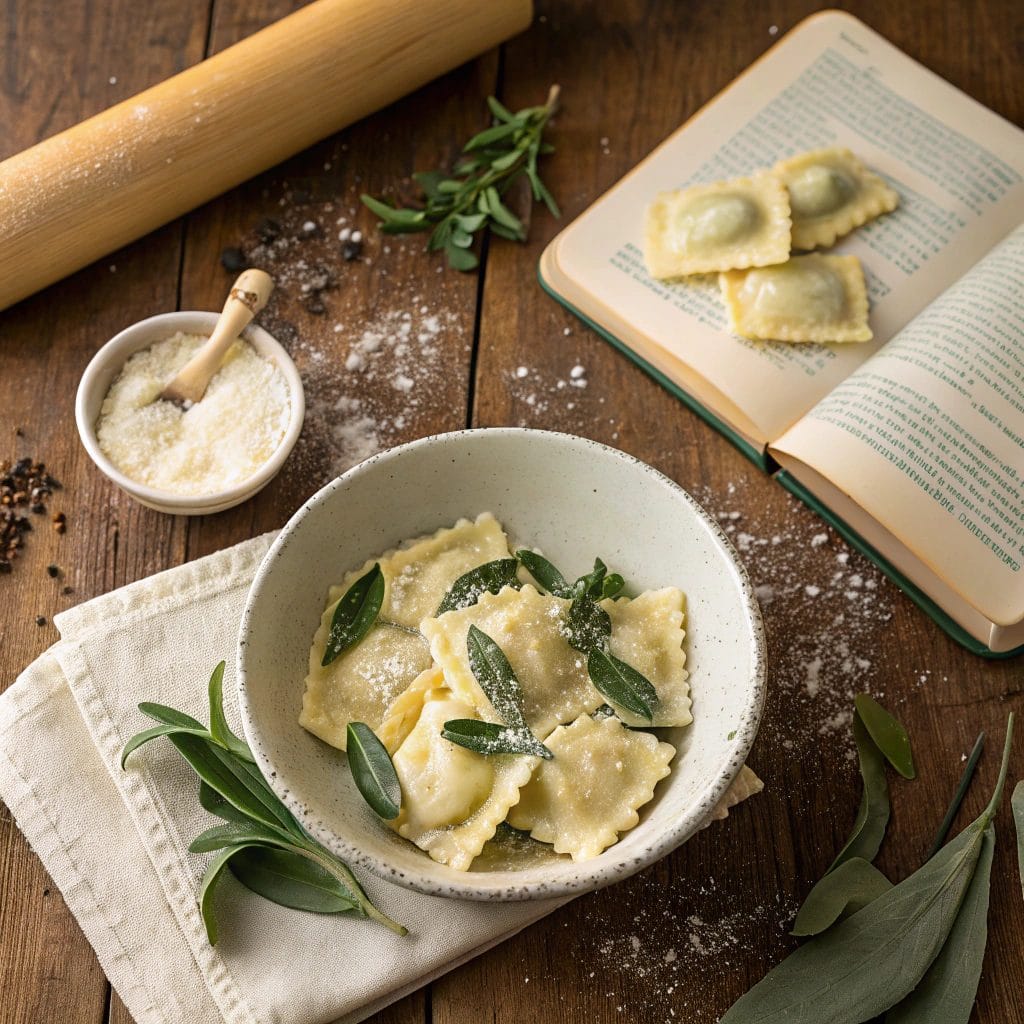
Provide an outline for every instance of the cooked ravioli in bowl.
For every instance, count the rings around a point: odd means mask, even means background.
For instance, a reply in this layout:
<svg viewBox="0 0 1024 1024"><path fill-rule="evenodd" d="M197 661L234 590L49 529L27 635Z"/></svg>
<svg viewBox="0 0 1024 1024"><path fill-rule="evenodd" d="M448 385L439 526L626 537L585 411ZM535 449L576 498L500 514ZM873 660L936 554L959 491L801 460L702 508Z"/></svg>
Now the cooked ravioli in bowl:
<svg viewBox="0 0 1024 1024"><path fill-rule="evenodd" d="M538 551L512 544L494 514L484 512L377 555L333 588L312 643L299 723L324 741L345 751L350 723L368 724L389 754L400 796L391 827L437 861L459 870L470 870L503 821L578 862L596 857L640 821L638 811L654 797L656 784L668 774L677 748L639 729L688 726L692 721L690 691L683 647L685 596L671 586L626 597L627 582L601 562L572 583ZM370 570L381 580L371 612L360 599ZM363 624L342 649L333 641L355 617L357 608ZM505 730L490 738L466 722L493 725Z"/></svg>
<svg viewBox="0 0 1024 1024"><path fill-rule="evenodd" d="M533 430L506 428L458 432L411 443L367 460L311 498L274 541L254 581L243 616L238 652L239 699L246 736L269 785L313 836L350 864L417 891L475 900L541 899L592 889L625 878L673 849L752 788L743 770L763 702L765 665L760 616L748 581L720 527L678 485L632 457L584 439ZM380 808L356 782L370 740L394 785L396 799Z"/></svg>

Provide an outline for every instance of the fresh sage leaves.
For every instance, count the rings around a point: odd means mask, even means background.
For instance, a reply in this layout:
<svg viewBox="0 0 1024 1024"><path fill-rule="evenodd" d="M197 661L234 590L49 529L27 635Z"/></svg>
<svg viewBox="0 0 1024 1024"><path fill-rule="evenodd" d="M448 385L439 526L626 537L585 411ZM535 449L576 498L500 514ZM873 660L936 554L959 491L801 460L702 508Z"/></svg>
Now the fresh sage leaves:
<svg viewBox="0 0 1024 1024"><path fill-rule="evenodd" d="M857 713L875 745L898 773L908 780L915 779L916 773L910 747L909 737L901 724L873 698L869 694L863 693L855 696L855 705Z"/></svg>
<svg viewBox="0 0 1024 1024"><path fill-rule="evenodd" d="M434 615L439 616L449 611L464 608L476 604L482 594L486 592L496 594L506 586L518 586L517 570L519 565L515 558L508 558L491 561L472 569L456 579L449 589Z"/></svg>
<svg viewBox="0 0 1024 1024"><path fill-rule="evenodd" d="M286 906L326 913L348 912L375 919L400 935L407 930L380 912L367 897L350 869L309 836L267 784L257 768L247 745L229 729L222 705L224 662L214 670L209 685L211 727L207 729L197 720L173 708L145 701L139 709L160 724L129 739L122 755L122 767L130 754L152 739L166 736L199 778L199 802L203 808L225 822L206 830L191 844L194 852L215 852L202 881L199 896L200 909L211 945L217 942L217 924L214 905L217 885L227 868L253 892Z"/></svg>
<svg viewBox="0 0 1024 1024"><path fill-rule="evenodd" d="M974 1000L983 953L995 814L1005 785L1012 742L1014 715L1010 715L998 779L988 806L976 820L908 878L868 903L864 908L800 947L740 1000L723 1016L721 1024L762 1024L785 1021L789 1024L857 1024L890 1010L888 1024L942 1020L948 1024L967 1024Z"/></svg>
<svg viewBox="0 0 1024 1024"><path fill-rule="evenodd" d="M385 820L392 820L399 815L401 808L401 786L390 757L386 749L370 727L363 722L350 722L347 727L347 755L352 777L359 792L378 816Z"/></svg>
<svg viewBox="0 0 1024 1024"><path fill-rule="evenodd" d="M364 637L376 620L383 602L385 591L384 577L379 564L375 563L369 571L354 583L338 602L335 608L321 665L328 666L342 653L356 644Z"/></svg>
<svg viewBox="0 0 1024 1024"><path fill-rule="evenodd" d="M458 719L445 722L441 735L450 742L484 755L521 754L537 756L547 759L554 758L552 752L526 729L472 719Z"/></svg>
<svg viewBox="0 0 1024 1024"><path fill-rule="evenodd" d="M573 589L562 574L552 563L539 553L526 549L520 549L515 552L516 557L543 589L554 596L562 598L571 598Z"/></svg>
<svg viewBox="0 0 1024 1024"><path fill-rule="evenodd" d="M605 649L611 636L611 621L608 613L589 596L581 595L573 599L562 625L562 632L567 642L575 649L585 654L594 649Z"/></svg>
<svg viewBox="0 0 1024 1024"><path fill-rule="evenodd" d="M428 251L445 251L450 267L467 272L479 263L471 248L476 233L487 227L501 237L523 242L526 237L526 227L502 199L514 181L524 175L529 181L534 201L543 202L554 216L561 216L557 204L537 173L538 157L554 150L542 137L557 104L558 87L553 85L544 106L530 107L513 114L492 96L486 101L496 123L474 136L463 148L463 155L450 175L440 171L420 172L412 175L424 194L421 207L397 208L364 194L361 201L381 219L380 231L391 234L430 231Z"/></svg>
<svg viewBox="0 0 1024 1024"><path fill-rule="evenodd" d="M873 861L883 841L890 815L890 803L883 756L871 739L858 713L854 713L853 730L863 784L862 797L851 835L829 868L830 873L847 860L858 857L869 862Z"/></svg>
<svg viewBox="0 0 1024 1024"><path fill-rule="evenodd" d="M855 913L892 888L892 884L884 874L867 861L859 857L852 857L824 876L810 891L799 911L790 934L801 937L816 935L824 931L836 922Z"/></svg>
<svg viewBox="0 0 1024 1024"><path fill-rule="evenodd" d="M444 724L443 735L452 742L481 753L507 753L532 754L550 759L553 755L531 732L524 716L522 691L515 673L499 645L475 625L470 625L467 637L467 648L471 671L504 725L504 732L502 726L470 720L453 720Z"/></svg>
<svg viewBox="0 0 1024 1024"><path fill-rule="evenodd" d="M613 704L625 709L649 723L653 721L654 708L657 704L658 698L655 688L642 674L623 661L598 647L590 649L587 663L588 673L595 688Z"/></svg>

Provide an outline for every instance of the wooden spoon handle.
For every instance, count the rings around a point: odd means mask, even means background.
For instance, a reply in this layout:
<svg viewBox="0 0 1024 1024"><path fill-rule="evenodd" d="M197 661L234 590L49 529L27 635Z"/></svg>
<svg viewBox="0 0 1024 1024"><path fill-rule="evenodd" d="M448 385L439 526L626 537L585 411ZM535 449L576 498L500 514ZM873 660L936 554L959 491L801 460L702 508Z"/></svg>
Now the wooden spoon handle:
<svg viewBox="0 0 1024 1024"><path fill-rule="evenodd" d="M232 287L221 314L209 339L182 368L161 394L162 399L180 402L197 402L203 397L210 380L219 368L227 351L248 324L265 306L273 290L274 282L268 274L258 269L247 269L238 278Z"/></svg>

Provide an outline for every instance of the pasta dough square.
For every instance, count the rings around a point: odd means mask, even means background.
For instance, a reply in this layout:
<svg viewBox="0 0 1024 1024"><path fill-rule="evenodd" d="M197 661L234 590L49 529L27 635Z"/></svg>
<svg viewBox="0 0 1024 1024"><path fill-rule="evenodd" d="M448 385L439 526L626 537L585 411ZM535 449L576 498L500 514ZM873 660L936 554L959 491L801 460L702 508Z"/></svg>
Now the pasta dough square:
<svg viewBox="0 0 1024 1024"><path fill-rule="evenodd" d="M831 245L840 237L880 215L894 210L899 202L899 196L883 179L868 170L850 150L842 147L831 147L801 154L779 162L773 169L788 191L792 221L792 244L795 249L807 250Z"/></svg>
<svg viewBox="0 0 1024 1024"><path fill-rule="evenodd" d="M378 624L371 629L358 645L342 653L328 667L321 664L334 611L333 602L324 612L310 652L309 672L306 678L299 724L334 747L345 751L347 742L347 724L360 720L375 730L380 724L386 707L431 664L429 648L419 635L392 626Z"/></svg>
<svg viewBox="0 0 1024 1024"><path fill-rule="evenodd" d="M385 583L385 595L380 614L382 619L413 629L417 628L422 619L435 613L451 586L463 574L487 562L510 557L507 540L500 524L490 513L483 513L474 520L462 519L453 526L415 540L366 563L346 577L340 585L331 588L329 598L332 603L342 596L354 582L367 572L375 562L379 563Z"/></svg>
<svg viewBox="0 0 1024 1024"><path fill-rule="evenodd" d="M533 839L552 844L556 853L569 853L575 862L592 859L618 840L619 834L639 824L639 809L653 798L656 783L670 773L669 764L676 752L674 747L645 732L628 729L614 717L596 719L583 715L570 725L557 728L545 741L555 758L541 762L509 814L509 823L515 828L530 832Z"/></svg>
<svg viewBox="0 0 1024 1024"><path fill-rule="evenodd" d="M665 588L660 590L644 592L634 599L624 598L603 600L600 605L608 612L612 627L609 647L611 654L627 663L646 677L657 691L659 700L651 723L621 708L616 708L617 716L628 725L662 727L692 724L690 692L683 648L684 632L684 594L676 588Z"/></svg>
<svg viewBox="0 0 1024 1024"><path fill-rule="evenodd" d="M514 670L523 692L525 721L540 740L556 726L598 708L605 700L589 681L585 656L568 645L562 631L570 601L541 593L527 584L520 591L506 586L498 595L484 593L474 606L448 612L438 618L425 620L419 628L430 643L431 652L453 691L477 708L486 720L500 721L471 671L466 639L470 625L475 625L499 645Z"/></svg>
<svg viewBox="0 0 1024 1024"><path fill-rule="evenodd" d="M692 187L658 195L646 211L644 257L649 273L659 279L781 263L788 259L791 246L789 198L778 178L763 172L752 177Z"/></svg>
<svg viewBox="0 0 1024 1024"><path fill-rule="evenodd" d="M730 315L731 327L736 334L750 339L798 342L864 342L873 337L868 321L868 301L861 263L855 256L810 254L796 257L781 265L744 271L731 271L720 275L720 287Z"/></svg>
<svg viewBox="0 0 1024 1024"><path fill-rule="evenodd" d="M519 799L520 789L528 782L540 758L527 755L483 755L447 741L441 734L445 721L479 717L474 707L443 686L423 691L418 717L391 757L402 789L401 813L389 824L399 835L413 842L435 860L465 872Z"/></svg>

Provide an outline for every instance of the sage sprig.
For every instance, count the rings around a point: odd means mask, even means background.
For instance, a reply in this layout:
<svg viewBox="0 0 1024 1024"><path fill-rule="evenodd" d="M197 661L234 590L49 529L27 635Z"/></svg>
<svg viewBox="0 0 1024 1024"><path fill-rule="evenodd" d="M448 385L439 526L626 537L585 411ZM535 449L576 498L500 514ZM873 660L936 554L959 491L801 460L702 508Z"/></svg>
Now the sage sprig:
<svg viewBox="0 0 1024 1024"><path fill-rule="evenodd" d="M496 594L506 586L518 586L517 570L518 563L515 557L490 561L472 569L459 577L453 582L434 615L439 616L449 611L464 608L476 604L482 594L486 592Z"/></svg>
<svg viewBox="0 0 1024 1024"><path fill-rule="evenodd" d="M533 736L525 719L523 707L524 700L521 686L505 654L493 639L475 625L470 625L467 637L467 651L472 672L503 724L484 723L463 719L454 720L444 723L442 735L451 742L483 754L508 753L537 755L549 759L553 757L552 752Z"/></svg>
<svg viewBox="0 0 1024 1024"><path fill-rule="evenodd" d="M589 653L587 663L588 673L595 688L613 704L621 707L649 723L653 721L654 709L658 702L658 695L653 685L639 672L623 661L598 647L594 647Z"/></svg>
<svg viewBox="0 0 1024 1024"><path fill-rule="evenodd" d="M898 1007L887 1019L892 1024L941 1019L952 1024L966 1024L976 992L985 937L980 925L987 909L991 848L995 835L993 822L1007 776L1014 718L1010 714L999 776L989 804L978 818L917 871L842 922L800 947L727 1011L720 1024L856 1024ZM954 943L947 955L940 955L949 942ZM920 985L921 993L903 1002Z"/></svg>
<svg viewBox="0 0 1024 1024"><path fill-rule="evenodd" d="M340 599L335 608L321 665L328 666L342 653L356 644L364 637L376 620L383 602L385 591L384 577L379 564L375 563L371 569L356 581Z"/></svg>
<svg viewBox="0 0 1024 1024"><path fill-rule="evenodd" d="M139 705L141 711L160 724L131 737L122 753L122 768L130 754L154 738L166 737L198 776L200 805L225 823L206 830L191 845L194 852L215 852L200 885L199 902L209 941L215 945L218 936L214 905L218 883L228 868L253 892L286 906L326 913L351 913L376 920L401 935L407 930L380 912L367 897L349 868L309 836L264 780L243 740L231 731L223 711L223 661L213 672L209 685L211 727L207 729L195 718L169 707L148 702Z"/></svg>
<svg viewBox="0 0 1024 1024"><path fill-rule="evenodd" d="M527 729L472 719L458 719L444 722L442 737L460 746L484 755L517 754L537 756L551 760L554 754Z"/></svg>
<svg viewBox="0 0 1024 1024"><path fill-rule="evenodd" d="M855 707L858 715L875 745L896 771L908 780L914 779L916 774L911 751L909 738L903 726L883 707L866 692L855 696Z"/></svg>
<svg viewBox="0 0 1024 1024"><path fill-rule="evenodd" d="M562 598L572 598L573 589L562 574L548 559L536 552L526 549L520 549L515 552L515 556L540 585L545 590L554 596Z"/></svg>
<svg viewBox="0 0 1024 1024"><path fill-rule="evenodd" d="M401 808L401 786L389 754L379 739L369 726L361 722L350 722L347 727L346 751L352 777L358 790L368 804L382 819L390 821L399 815Z"/></svg>
<svg viewBox="0 0 1024 1024"><path fill-rule="evenodd" d="M543 138L544 131L556 109L559 89L552 85L546 104L512 113L492 96L486 100L495 123L470 139L450 175L441 171L419 172L412 176L424 193L419 207L396 207L364 194L361 201L381 219L380 231L393 234L429 231L428 251L445 251L450 266L461 271L471 271L479 262L472 250L474 235L487 227L499 236L521 242L526 239L526 227L502 200L512 184L523 175L528 179L534 200L545 204L555 217L561 216L557 205L538 175L538 158L554 150Z"/></svg>

